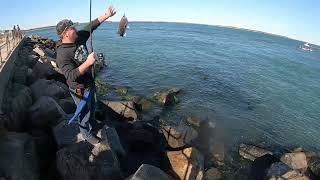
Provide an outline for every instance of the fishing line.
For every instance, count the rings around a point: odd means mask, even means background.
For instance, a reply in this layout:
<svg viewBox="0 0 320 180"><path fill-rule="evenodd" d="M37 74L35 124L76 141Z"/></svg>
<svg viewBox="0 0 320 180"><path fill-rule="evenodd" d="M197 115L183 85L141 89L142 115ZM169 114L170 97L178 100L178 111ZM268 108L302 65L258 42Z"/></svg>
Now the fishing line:
<svg viewBox="0 0 320 180"><path fill-rule="evenodd" d="M90 10L90 17L89 15L90 21L90 41L91 53L94 52L93 49L93 44L92 29L92 0L90 0L90 6L89 4ZM91 68L91 72L93 80L95 81L95 64L93 64L93 66ZM96 92L95 94L94 92L94 100L96 104L97 101Z"/></svg>

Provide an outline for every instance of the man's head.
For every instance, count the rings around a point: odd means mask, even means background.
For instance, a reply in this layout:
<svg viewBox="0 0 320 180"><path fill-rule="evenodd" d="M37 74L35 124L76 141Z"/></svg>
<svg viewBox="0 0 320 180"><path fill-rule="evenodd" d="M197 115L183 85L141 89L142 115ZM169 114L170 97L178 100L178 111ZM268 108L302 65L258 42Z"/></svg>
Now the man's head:
<svg viewBox="0 0 320 180"><path fill-rule="evenodd" d="M64 19L58 23L56 27L57 33L62 41L70 42L74 43L77 37L77 32L72 21L70 20Z"/></svg>

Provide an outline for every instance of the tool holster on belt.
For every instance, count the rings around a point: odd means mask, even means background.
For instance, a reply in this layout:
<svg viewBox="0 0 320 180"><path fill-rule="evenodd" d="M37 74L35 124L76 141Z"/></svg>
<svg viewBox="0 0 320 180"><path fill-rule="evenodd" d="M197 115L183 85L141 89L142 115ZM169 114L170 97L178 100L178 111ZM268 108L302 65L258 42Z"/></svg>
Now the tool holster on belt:
<svg viewBox="0 0 320 180"><path fill-rule="evenodd" d="M77 88L76 90L75 88L75 93L78 98L81 99L83 98L84 92L85 89L83 88Z"/></svg>

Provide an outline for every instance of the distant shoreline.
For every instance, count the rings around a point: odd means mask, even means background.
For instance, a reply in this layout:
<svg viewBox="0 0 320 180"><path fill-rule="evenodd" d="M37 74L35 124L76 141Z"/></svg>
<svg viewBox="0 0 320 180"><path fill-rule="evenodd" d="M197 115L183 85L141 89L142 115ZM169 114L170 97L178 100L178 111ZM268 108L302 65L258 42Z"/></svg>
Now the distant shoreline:
<svg viewBox="0 0 320 180"><path fill-rule="evenodd" d="M201 23L183 22L177 22L159 21L130 21L130 23L167 23L184 24L188 24L201 25L205 25L209 26L227 28L241 30L245 31L252 32L260 33L274 36L281 37L292 40L304 42L307 42L312 45L319 46L320 46L320 45L303 40L296 39L282 35L270 33L262 31L257 30L249 29L238 27L231 26L217 25L207 24ZM33 28L25 30L25 32L30 32L39 30L43 30L48 29L55 28L55 25L51 25L53 26L45 26L43 27ZM82 22L80 23L78 22L75 24L79 25L89 23L87 22ZM109 22L113 23L117 23L120 21L106 21Z"/></svg>

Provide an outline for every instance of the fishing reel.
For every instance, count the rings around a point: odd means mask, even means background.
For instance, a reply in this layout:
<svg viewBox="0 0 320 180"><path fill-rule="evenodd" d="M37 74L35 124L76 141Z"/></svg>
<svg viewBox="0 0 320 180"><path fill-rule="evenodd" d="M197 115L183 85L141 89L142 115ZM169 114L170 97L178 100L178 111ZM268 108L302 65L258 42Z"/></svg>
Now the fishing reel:
<svg viewBox="0 0 320 180"><path fill-rule="evenodd" d="M106 66L105 58L103 53L98 53L97 56L97 61L101 64L103 64L103 66Z"/></svg>

